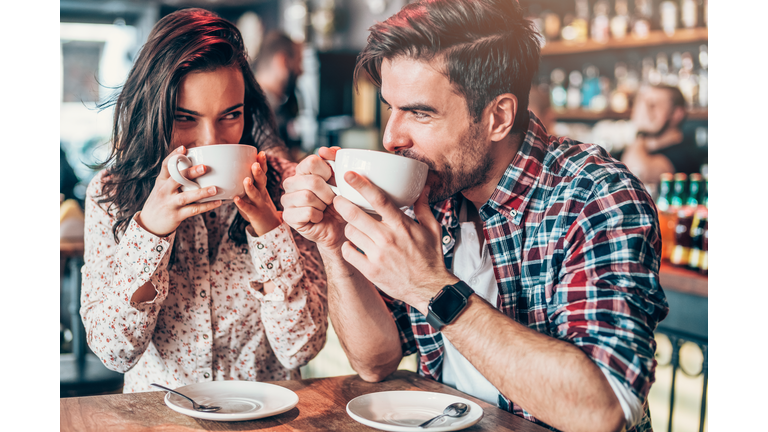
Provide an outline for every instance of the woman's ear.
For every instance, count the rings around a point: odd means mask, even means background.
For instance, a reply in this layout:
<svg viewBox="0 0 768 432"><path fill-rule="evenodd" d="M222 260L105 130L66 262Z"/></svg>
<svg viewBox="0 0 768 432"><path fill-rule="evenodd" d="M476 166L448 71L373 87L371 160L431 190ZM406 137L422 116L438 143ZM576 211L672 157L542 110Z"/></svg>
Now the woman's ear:
<svg viewBox="0 0 768 432"><path fill-rule="evenodd" d="M491 141L499 141L505 138L509 133L514 125L518 110L518 100L516 96L510 93L505 93L496 97L489 105L489 114L490 118L489 125L489 133Z"/></svg>

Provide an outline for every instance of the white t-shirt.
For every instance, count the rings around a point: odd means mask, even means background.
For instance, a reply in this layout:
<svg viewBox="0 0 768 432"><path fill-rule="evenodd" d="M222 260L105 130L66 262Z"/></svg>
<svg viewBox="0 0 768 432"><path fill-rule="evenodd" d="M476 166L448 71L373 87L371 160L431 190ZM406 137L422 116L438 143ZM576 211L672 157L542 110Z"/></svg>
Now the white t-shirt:
<svg viewBox="0 0 768 432"><path fill-rule="evenodd" d="M466 203L462 200L459 216L460 228L457 232L452 269L454 275L469 285L477 295L483 298L491 304L497 306L498 294L498 286L493 272L492 261L484 238L480 240L473 222L467 222ZM498 405L499 392L451 343L443 333L444 346L442 380L446 384L489 403ZM628 429L641 420L643 413L642 402L622 383L605 370L601 369L607 378L610 385L617 397L624 413Z"/></svg>

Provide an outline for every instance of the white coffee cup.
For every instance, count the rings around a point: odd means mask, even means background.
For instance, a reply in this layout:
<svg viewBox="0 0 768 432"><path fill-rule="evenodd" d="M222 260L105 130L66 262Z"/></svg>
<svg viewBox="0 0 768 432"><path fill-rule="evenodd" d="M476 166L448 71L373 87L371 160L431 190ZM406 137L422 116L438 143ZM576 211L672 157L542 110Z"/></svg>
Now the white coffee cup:
<svg viewBox="0 0 768 432"><path fill-rule="evenodd" d="M194 147L188 150L186 155L176 154L170 157L167 162L169 173L174 180L182 185L182 190L186 191L216 186L217 194L211 197L202 199L197 202L204 202L217 200L230 201L236 196L245 196L243 181L246 177L252 178L251 167L253 163L257 161L258 149L252 146L237 144L217 144L200 147ZM194 180L186 179L180 171L202 163L206 168L206 173Z"/></svg>
<svg viewBox="0 0 768 432"><path fill-rule="evenodd" d="M410 207L418 198L424 188L428 173L428 166L423 162L390 153L360 149L342 149L337 151L335 161L327 161L335 172L336 187L331 186L334 193L342 196L369 213L376 213L368 201L344 181L344 176L347 171L353 171L368 178L371 182L383 190L398 208Z"/></svg>

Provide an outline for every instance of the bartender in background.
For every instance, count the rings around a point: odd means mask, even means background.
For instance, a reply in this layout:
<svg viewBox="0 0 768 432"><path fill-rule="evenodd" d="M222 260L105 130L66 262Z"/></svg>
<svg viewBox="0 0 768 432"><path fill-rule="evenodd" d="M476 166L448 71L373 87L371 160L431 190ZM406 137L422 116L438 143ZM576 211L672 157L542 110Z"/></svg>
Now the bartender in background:
<svg viewBox="0 0 768 432"><path fill-rule="evenodd" d="M291 39L281 31L273 30L265 36L254 63L254 73L257 81L264 91L270 106L275 114L279 135L289 149L291 159L298 162L304 155L301 146L300 136L295 121L299 111L299 105L296 93L296 84L299 77L303 72L302 65L302 46Z"/></svg>
<svg viewBox="0 0 768 432"><path fill-rule="evenodd" d="M631 119L637 129L637 136L634 143L628 146L620 157L622 162L644 183L648 185L657 183L662 173L692 173L699 172L703 161L694 138L683 133L682 126L687 114L684 96L677 87L665 85L643 87L638 93L633 109Z"/></svg>
<svg viewBox="0 0 768 432"><path fill-rule="evenodd" d="M536 85L532 85L529 94L528 108L541 122L549 134L555 135L554 129L556 121L555 113L551 107L549 95L547 91Z"/></svg>

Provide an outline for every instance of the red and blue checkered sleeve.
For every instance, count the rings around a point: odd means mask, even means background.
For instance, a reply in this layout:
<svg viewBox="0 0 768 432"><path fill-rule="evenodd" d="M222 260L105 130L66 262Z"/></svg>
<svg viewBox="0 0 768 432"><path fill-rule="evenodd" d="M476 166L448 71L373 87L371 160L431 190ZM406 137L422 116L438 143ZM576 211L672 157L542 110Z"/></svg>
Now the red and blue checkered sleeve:
<svg viewBox="0 0 768 432"><path fill-rule="evenodd" d="M417 348L412 327L410 318L408 314L408 308L407 304L399 300L394 299L382 291L378 290L393 317L398 330L403 356L407 356L416 352Z"/></svg>
<svg viewBox="0 0 768 432"><path fill-rule="evenodd" d="M651 199L641 184L631 176L613 175L597 184L585 201L564 239L562 261L549 312L554 332L558 338L572 342L579 347L601 368L625 383L641 400L645 399L653 382L656 365L654 331L658 322L666 316L668 308L664 294L658 282L658 274L660 251L660 236L656 211Z"/></svg>

